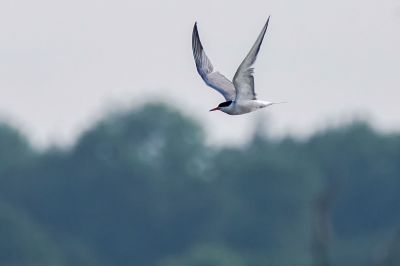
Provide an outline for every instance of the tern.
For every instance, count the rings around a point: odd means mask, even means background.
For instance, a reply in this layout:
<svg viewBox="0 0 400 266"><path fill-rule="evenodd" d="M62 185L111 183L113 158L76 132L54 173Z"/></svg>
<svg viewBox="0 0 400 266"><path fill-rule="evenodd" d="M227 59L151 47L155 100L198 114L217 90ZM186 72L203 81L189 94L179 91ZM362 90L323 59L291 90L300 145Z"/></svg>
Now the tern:
<svg viewBox="0 0 400 266"><path fill-rule="evenodd" d="M232 82L218 71L215 71L213 66L210 60L207 56L200 40L197 25L197 21L194 25L192 36L192 48L196 66L198 72L206 84L217 91L222 94L226 101L221 103L216 107L210 110L211 111L219 110L230 115L239 115L249 113L274 104L282 103L284 102L273 102L258 100L255 93L254 86L254 70L253 65L255 62L267 29L269 23L270 17L269 17L253 46L237 70L235 74Z"/></svg>

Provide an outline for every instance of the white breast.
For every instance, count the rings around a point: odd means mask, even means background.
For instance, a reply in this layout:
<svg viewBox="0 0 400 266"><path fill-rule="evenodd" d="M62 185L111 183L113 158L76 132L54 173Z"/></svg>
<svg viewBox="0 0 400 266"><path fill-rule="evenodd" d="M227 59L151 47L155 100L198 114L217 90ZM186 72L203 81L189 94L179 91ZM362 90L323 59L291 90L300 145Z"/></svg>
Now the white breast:
<svg viewBox="0 0 400 266"><path fill-rule="evenodd" d="M234 101L231 105L220 110L228 114L233 115L239 115L255 111L262 108L266 107L274 103L264 101L256 100L247 100L243 101L237 101L239 102Z"/></svg>

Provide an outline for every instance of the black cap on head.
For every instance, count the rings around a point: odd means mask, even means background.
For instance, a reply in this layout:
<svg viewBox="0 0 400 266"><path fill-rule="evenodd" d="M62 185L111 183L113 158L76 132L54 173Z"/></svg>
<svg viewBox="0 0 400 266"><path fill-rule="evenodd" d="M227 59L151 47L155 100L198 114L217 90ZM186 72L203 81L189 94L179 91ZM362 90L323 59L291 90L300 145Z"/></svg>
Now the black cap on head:
<svg viewBox="0 0 400 266"><path fill-rule="evenodd" d="M218 107L227 107L231 105L232 101L230 100L231 101L227 101L219 104Z"/></svg>

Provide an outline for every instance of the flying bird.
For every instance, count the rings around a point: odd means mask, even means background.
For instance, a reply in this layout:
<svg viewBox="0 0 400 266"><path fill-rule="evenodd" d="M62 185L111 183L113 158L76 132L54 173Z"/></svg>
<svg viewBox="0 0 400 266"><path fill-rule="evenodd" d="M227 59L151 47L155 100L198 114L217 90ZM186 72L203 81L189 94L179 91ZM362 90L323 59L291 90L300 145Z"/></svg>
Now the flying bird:
<svg viewBox="0 0 400 266"><path fill-rule="evenodd" d="M196 66L198 72L206 84L217 91L222 94L226 101L221 103L216 107L210 110L211 111L219 110L230 115L239 115L255 111L274 104L283 103L281 102L273 102L258 100L254 88L253 64L255 63L261 45L269 23L270 18L269 16L267 21L253 46L237 70L232 82L219 72L215 70L210 60L207 56L200 40L197 25L197 21L194 25L192 36L192 48Z"/></svg>

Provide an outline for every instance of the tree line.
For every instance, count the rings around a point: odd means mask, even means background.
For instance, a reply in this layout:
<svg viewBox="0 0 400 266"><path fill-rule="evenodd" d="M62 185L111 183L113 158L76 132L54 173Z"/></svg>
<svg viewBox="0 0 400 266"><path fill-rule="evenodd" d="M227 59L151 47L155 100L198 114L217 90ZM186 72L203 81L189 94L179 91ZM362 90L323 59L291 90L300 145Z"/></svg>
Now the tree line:
<svg viewBox="0 0 400 266"><path fill-rule="evenodd" d="M400 133L380 133L369 126L367 122L356 122L318 132L304 141L289 137L274 139L257 132L248 143L238 147L210 147L205 144L205 135L200 124L163 104L149 104L138 109L112 113L81 135L74 146L66 150L51 148L45 151L36 151L20 132L6 124L0 124L0 265L79 265L205 266L312 265L366 265L389 266L400 265Z"/></svg>

